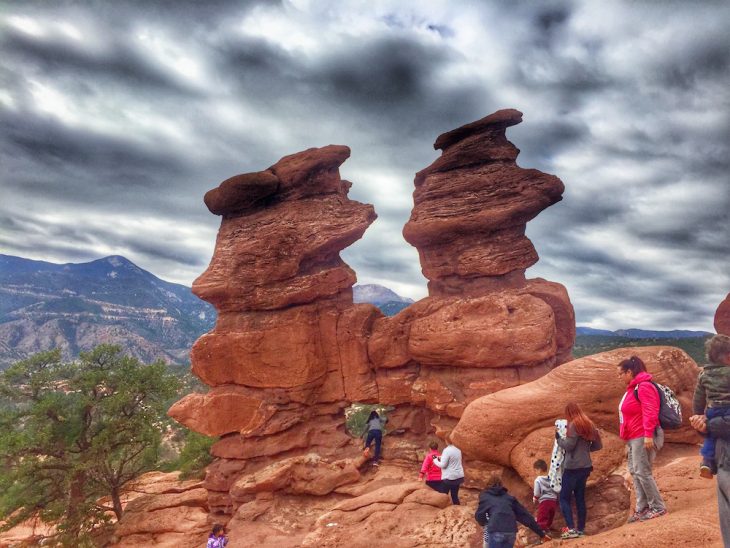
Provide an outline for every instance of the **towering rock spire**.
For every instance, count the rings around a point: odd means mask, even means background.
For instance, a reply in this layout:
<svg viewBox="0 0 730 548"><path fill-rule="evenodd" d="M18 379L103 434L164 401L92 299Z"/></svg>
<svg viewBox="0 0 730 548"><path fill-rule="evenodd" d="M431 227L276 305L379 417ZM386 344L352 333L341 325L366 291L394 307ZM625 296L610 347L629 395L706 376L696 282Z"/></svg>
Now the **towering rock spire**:
<svg viewBox="0 0 730 548"><path fill-rule="evenodd" d="M441 135L433 145L444 152L428 167L418 173L415 178L414 205L410 219L404 229L404 238L419 250L423 274L429 281L429 294L434 295L474 295L490 291L523 285L525 269L536 263L539 257L531 242L525 235L526 224L544 209L561 200L564 187L559 178L533 169L523 169L515 164L519 151L505 136L506 128L522 122L522 112L506 109Z"/></svg>

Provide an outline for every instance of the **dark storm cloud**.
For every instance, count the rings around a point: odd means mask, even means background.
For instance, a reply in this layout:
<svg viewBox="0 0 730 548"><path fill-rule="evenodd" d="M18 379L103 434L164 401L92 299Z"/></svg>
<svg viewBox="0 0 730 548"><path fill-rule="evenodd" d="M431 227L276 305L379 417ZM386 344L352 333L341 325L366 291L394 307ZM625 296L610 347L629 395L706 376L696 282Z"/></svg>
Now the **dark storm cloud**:
<svg viewBox="0 0 730 548"><path fill-rule="evenodd" d="M109 172L104 174L108 183L115 184L123 180L125 185L145 185L151 181L141 181L130 174L138 176L147 172L159 173L160 179L181 174L187 167L184 158L168 153L161 147L144 146L139 143L122 137L96 134L64 125L51 118L37 116L32 113L12 114L0 114L0 122L4 127L2 153L7 163L13 158L25 158L35 163L40 163L49 168L62 166L66 169L76 169L82 172L107 170L118 173L118 179Z"/></svg>
<svg viewBox="0 0 730 548"><path fill-rule="evenodd" d="M725 29L730 7L717 3L587 3L564 1L406 4L386 1L370 14L345 3L292 1L273 2L124 2L11 2L1 16L0 107L3 200L0 206L3 251L56 260L87 260L105 254L125 254L159 276L189 283L210 257L218 220L202 206L202 194L233 174L264 169L288 153L331 143L350 145L353 154L340 171L354 183L351 198L374 204L380 219L343 256L364 283L382 283L417 298L426 292L416 250L403 241L401 231L412 206L413 175L439 156L430 146L438 135L508 106L525 112L525 123L509 129L507 137L521 149L518 165L558 175L566 185L564 200L540 214L526 229L542 260L528 272L567 285L580 322L613 329L630 326L651 328L710 327L712 311L705 308L730 288L727 264L730 218L730 107L728 103L730 34ZM74 24L83 40L73 40L57 23Z"/></svg>
<svg viewBox="0 0 730 548"><path fill-rule="evenodd" d="M130 48L128 43L118 39L109 39L103 52L96 52L85 49L83 44L57 39L40 40L16 31L7 33L0 41L0 47L6 57L5 61L22 65L33 65L35 70L41 71L46 75L53 73L62 76L69 72L93 78L106 78L135 91L139 91L139 86L160 87L167 92L192 92L185 86L181 85L180 81L151 62L144 51ZM104 29L109 33L115 32L111 29Z"/></svg>

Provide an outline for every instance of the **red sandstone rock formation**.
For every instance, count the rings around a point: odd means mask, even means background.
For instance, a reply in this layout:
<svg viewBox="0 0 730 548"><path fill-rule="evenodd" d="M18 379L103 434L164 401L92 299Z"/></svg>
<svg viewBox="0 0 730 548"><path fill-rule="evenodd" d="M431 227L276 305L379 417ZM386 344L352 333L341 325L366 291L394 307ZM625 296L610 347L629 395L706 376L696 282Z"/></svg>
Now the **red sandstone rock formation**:
<svg viewBox="0 0 730 548"><path fill-rule="evenodd" d="M729 294L719 305L714 317L714 326L717 333L720 334L730 335L730 294Z"/></svg>
<svg viewBox="0 0 730 548"><path fill-rule="evenodd" d="M416 176L413 214L403 233L418 249L432 295L387 319L373 306L352 304L353 271L339 259L339 251L359 238L375 217L372 207L347 199L348 182L340 180L338 168L349 155L347 147L333 145L287 156L266 171L232 177L204 196L210 211L223 217L211 265L192 286L195 293L215 305L220 314L215 329L197 340L192 352L193 372L212 388L207 394L191 394L173 406L169 415L192 429L221 438L211 450L218 459L210 468L205 483L212 512L235 514L244 506L255 513L266 493L303 496L322 495L359 479L358 468L342 460L343 453L357 456L357 444L344 431L343 408L355 401L394 405L390 429L402 434L388 443L389 460L413 467L428 432L452 427L468 403L479 396L537 379L569 358L575 334L573 310L564 287L544 280L525 280L524 270L538 259L524 232L526 222L560 198L564 187L558 178L516 166L517 149L505 139L505 128L520 122L521 114L513 110L499 112L439 137L435 147L444 150L441 157ZM477 478L495 467L488 463L473 470Z"/></svg>
<svg viewBox="0 0 730 548"><path fill-rule="evenodd" d="M457 432L468 456L465 500L469 500L490 474L499 473L517 496L528 496L529 460L548 449L552 421L559 417L565 402L547 404L543 396L499 407L503 394L560 380L570 397L581 395L585 382L608 383L603 370L578 361L553 369L570 359L575 330L573 310L564 286L541 279L527 280L524 272L538 257L524 233L526 222L562 197L563 185L556 177L516 166L517 149L505 138L505 129L521 121L521 113L508 109L438 137L435 146L444 154L416 176L413 213L403 235L418 248L424 273L429 279L429 296L388 319L373 306L352 304L353 271L339 259L339 251L359 238L375 217L372 207L347 199L348 182L340 180L337 167L350 155L347 147L331 146L287 156L266 171L233 177L205 195L209 209L223 218L211 266L194 284L194 292L215 305L220 315L214 330L200 338L192 350L193 372L212 388L207 394L190 394L171 408L169 415L198 432L221 437L211 450L216 458L206 475L207 504L216 521L227 521L232 534L261 545L359 545L356 531L376 532L395 546L468 544L479 537L470 513L445 506L444 497L402 481L414 476L428 436L450 430L462 416ZM354 401L394 405L385 450L386 463L375 476L361 469L359 444L345 433L343 409ZM591 500L597 511L595 528L613 527L622 519L628 495L614 472L622 463L622 443L608 430L603 462L597 463ZM509 433L493 424L470 427L472 412L489 393L495 405L490 417L499 411L517 429ZM603 416L606 429L615 407L607 389L603 406L587 405L590 412ZM410 527L413 520L444 525L419 532ZM680 369L688 365L684 357L663 350ZM489 451L474 439L490 439ZM297 519L280 518L294 512Z"/></svg>
<svg viewBox="0 0 730 548"><path fill-rule="evenodd" d="M545 458L550 455L554 437L554 420L563 417L567 401L577 402L602 431L604 449L594 455L594 469L591 475L587 497L594 517L588 525L587 533L591 534L623 524L629 511L628 494L621 480L615 477L625 458L625 446L618 436L617 406L627 388L616 376L617 364L632 355L640 356L657 381L673 388L681 402L685 424L681 429L666 432L667 442L698 443L699 437L689 425L687 419L691 413L691 400L699 370L690 357L677 347L643 347L619 349L575 360L558 367L535 381L485 396L474 401L467 407L452 434L456 443L467 455L512 468L528 483L533 477L532 464L536 458Z"/></svg>
<svg viewBox="0 0 730 548"><path fill-rule="evenodd" d="M478 121L441 135L433 146L443 151L441 157L416 175L413 212L403 231L406 240L419 249L424 275L428 278L430 295L450 295L481 294L487 289L523 286L525 269L537 262L538 256L529 239L524 235L526 223L544 209L560 200L564 189L563 183L556 177L536 170L519 168L515 163L519 150L504 137L506 128L522 122L522 112L510 109L499 111Z"/></svg>

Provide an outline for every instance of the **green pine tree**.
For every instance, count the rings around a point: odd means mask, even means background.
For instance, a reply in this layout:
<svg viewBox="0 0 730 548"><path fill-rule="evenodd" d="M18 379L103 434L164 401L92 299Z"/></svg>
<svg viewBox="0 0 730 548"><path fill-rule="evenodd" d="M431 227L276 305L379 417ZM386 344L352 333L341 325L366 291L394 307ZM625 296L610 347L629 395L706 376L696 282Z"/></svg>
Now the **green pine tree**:
<svg viewBox="0 0 730 548"><path fill-rule="evenodd" d="M63 363L57 350L37 354L12 366L0 374L0 515L4 530L33 516L58 524L57 545L80 546L87 544L90 533L108 520L111 513L119 520L122 515L121 497L123 485L156 466L161 439L168 423L165 414L167 402L178 393L180 382L161 361L146 366L135 358L123 355L119 346L102 345L69 363ZM97 502L104 495L111 501L107 505Z"/></svg>

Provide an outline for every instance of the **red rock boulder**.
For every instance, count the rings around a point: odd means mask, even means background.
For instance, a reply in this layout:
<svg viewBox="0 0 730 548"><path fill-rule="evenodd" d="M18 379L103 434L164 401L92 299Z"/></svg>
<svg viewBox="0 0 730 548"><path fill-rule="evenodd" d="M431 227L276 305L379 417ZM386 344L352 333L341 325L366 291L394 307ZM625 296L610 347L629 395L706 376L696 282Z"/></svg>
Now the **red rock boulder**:
<svg viewBox="0 0 730 548"><path fill-rule="evenodd" d="M722 302L721 302L716 311L714 318L714 326L717 333L720 334L730 335L730 293Z"/></svg>

